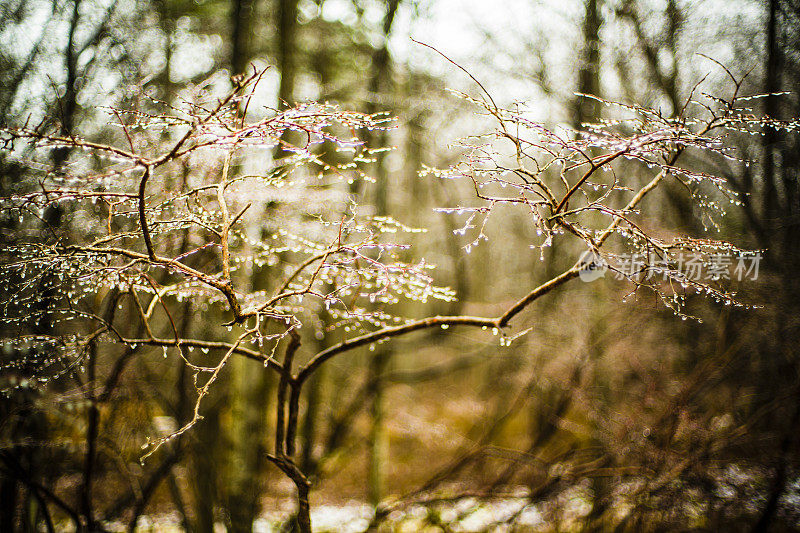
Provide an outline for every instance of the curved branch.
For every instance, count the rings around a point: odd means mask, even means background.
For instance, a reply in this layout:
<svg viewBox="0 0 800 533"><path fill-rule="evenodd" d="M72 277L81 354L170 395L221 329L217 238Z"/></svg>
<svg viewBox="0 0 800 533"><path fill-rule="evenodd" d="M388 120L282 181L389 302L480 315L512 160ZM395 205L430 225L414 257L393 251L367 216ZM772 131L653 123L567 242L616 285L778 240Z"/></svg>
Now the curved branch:
<svg viewBox="0 0 800 533"><path fill-rule="evenodd" d="M568 281L577 277L581 270L577 264L568 270L537 287L527 295L521 299L511 307L496 320L496 327L501 328L505 327L513 317L520 313L524 309L535 300L544 295Z"/></svg>
<svg viewBox="0 0 800 533"><path fill-rule="evenodd" d="M146 190L146 186L150 176L150 167L145 165L143 174L140 180L138 192L138 209L140 225L148 256L150 260L155 260L156 256L153 247L149 229L147 224L146 215L146 201L145 196Z"/></svg>
<svg viewBox="0 0 800 533"><path fill-rule="evenodd" d="M459 325L486 327L497 327L496 319L488 318L464 316L436 316L422 319L398 326L388 327L363 335L343 341L318 353L301 369L296 378L298 385L304 381L323 363L337 354L381 340L403 335L414 331L444 326Z"/></svg>
<svg viewBox="0 0 800 533"><path fill-rule="evenodd" d="M567 282L579 276L581 271L580 262L559 275L538 286L496 318L491 318L464 316L441 316L429 317L398 326L388 327L341 342L316 354L297 374L296 385L300 386L323 363L338 354L364 345L416 331L436 327L458 325L496 328L501 329L507 326L511 320L534 301ZM638 191L623 210L629 211L638 205L646 195L658 185L666 175L667 171L663 170ZM613 233L624 218L618 216L593 243L598 249ZM678 149L671 159L671 163L677 160L682 150ZM608 157L617 158L616 153Z"/></svg>

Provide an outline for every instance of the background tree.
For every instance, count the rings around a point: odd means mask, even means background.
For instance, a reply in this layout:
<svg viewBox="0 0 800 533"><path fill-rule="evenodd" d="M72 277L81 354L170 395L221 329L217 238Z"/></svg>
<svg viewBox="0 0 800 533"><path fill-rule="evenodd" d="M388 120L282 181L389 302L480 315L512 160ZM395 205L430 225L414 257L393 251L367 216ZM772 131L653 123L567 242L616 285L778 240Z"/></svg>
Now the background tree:
<svg viewBox="0 0 800 533"><path fill-rule="evenodd" d="M18 142L2 151L4 263L12 264L19 246L77 244L94 235L132 233L121 239L138 253L146 253L134 199L108 196L118 186L137 192L137 173L80 187L84 197L58 196L54 157L68 179L118 172L121 164L74 145L78 138L140 154L166 153L187 116L200 116L233 87L228 76L274 65L229 107L250 125L312 99L397 115L396 127L358 130L367 145L352 153L347 128L335 132L344 143L313 143L301 154L282 142L305 148L306 134L278 129L259 137L265 149L201 148L161 167L147 181L147 210L156 250L200 273L221 272L219 237L221 213L212 189L225 168L234 185L261 175L260 195L231 229L232 285L256 299L269 297L312 249L303 247L342 226L342 218L386 213L429 232L407 234L412 250L393 250L407 264L420 256L441 266L432 278L456 289L460 299L388 304L394 316L498 316L515 305L524 287L536 287L570 269L587 244L558 222L599 230L612 213L582 210L607 181L589 178L569 199L569 216L531 224L546 202L522 209L506 195L519 181L501 187L500 170L514 168L513 138L534 140L529 126L599 158L614 141L723 111L726 101L783 119L770 127L755 121L725 138L751 164L695 147L683 150L678 162L696 174L668 172L632 219L648 235L668 242L679 231L765 251L758 281L717 287L764 306L754 311L706 303L687 288L686 303L704 323L677 320L642 289L618 304L631 287L617 282L558 284L536 303L527 334L500 348L478 331L432 321L406 339L336 348L354 329L339 306L308 295L285 310L303 322L291 380L263 369L265 349L251 345L263 358L230 357L200 404L203 419L139 465L140 446L193 421L194 377L211 373L187 366L174 346L147 345L144 339L192 339L234 345L240 330L223 326L234 314L226 298L180 285L177 273L138 261L147 277L79 301L77 310L111 323L128 343L95 338L63 360L64 347L31 340L27 334L63 338L77 331L55 311L62 285L37 303L41 320L4 325L2 469L3 528L137 525L173 509L186 530L251 529L256 520L294 521L293 489L280 469L266 465L266 450L301 486L313 486L313 505L373 500L379 512L355 510L351 516L391 524L536 523L536 517L564 527L643 529L692 525L719 530L744 522L761 529L793 523L797 446L792 435L796 379L792 241L796 98L792 94L744 100L731 96L792 90L796 11L790 2L747 2L709 17L707 3L610 1L515 5L515 20L543 21L494 31L489 16L479 21L492 74L476 63L463 63L490 90L498 105L455 99L442 89L474 82L419 44L405 58L400 45L407 27L432 16L438 3L398 3L370 2L141 2L131 5L82 1L3 4L3 125L55 137L71 116L70 139L47 149ZM634 189L647 184L654 174L621 156L608 165ZM223 345L198 345L182 354L197 367L216 368ZM497 144L448 146L457 136L491 132L490 121L508 128ZM537 174L559 202L569 190L551 167ZM733 205L713 191L708 176L722 176L739 195ZM418 178L426 165L463 180ZM55 267L49 266L30 293L44 295ZM296 188L276 186L306 174L323 176ZM248 204L226 190L232 218ZM327 281L318 293L340 295L342 280ZM705 209L713 199L725 203L724 220ZM340 353L306 373L311 356ZM225 114L226 138L245 127ZM622 254L616 233L603 249ZM601 119L582 134L563 131ZM171 289L154 300L151 283ZM606 105L611 100L643 104L629 108ZM286 332L276 321L262 336ZM603 96L603 101L574 96L575 91ZM523 89L532 106L514 104ZM291 97L278 96L291 77ZM275 358L287 356L285 336ZM8 286L4 300L22 294ZM367 150L397 145L394 153ZM361 207L346 209L348 194ZM331 226L317 227L324 211Z"/></svg>

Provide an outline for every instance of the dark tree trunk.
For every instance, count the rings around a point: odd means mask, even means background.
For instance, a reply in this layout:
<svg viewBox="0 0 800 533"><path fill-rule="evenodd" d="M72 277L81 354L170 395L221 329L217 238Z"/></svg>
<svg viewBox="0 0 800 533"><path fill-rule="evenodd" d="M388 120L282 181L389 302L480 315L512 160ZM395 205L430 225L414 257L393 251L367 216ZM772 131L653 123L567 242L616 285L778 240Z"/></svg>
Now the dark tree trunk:
<svg viewBox="0 0 800 533"><path fill-rule="evenodd" d="M252 0L233 0L231 15L231 58L230 63L232 76L233 75L246 73L248 56L248 45L250 37L250 24L252 12Z"/></svg>
<svg viewBox="0 0 800 533"><path fill-rule="evenodd" d="M599 34L602 23L599 7L599 0L586 0L583 24L583 49L580 57L578 79L578 92L583 94L600 95L600 39ZM582 123L599 119L600 105L596 100L578 97L575 104L574 127L579 128Z"/></svg>

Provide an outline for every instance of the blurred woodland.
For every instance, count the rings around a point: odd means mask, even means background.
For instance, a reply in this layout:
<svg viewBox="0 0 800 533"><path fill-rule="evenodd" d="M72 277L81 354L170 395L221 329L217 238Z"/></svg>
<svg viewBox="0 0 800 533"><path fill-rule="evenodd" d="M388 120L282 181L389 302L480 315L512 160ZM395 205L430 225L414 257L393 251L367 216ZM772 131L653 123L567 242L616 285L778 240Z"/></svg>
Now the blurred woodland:
<svg viewBox="0 0 800 533"><path fill-rule="evenodd" d="M0 444L0 532L67 531L574 531L800 531L800 95L800 3L796 0L516 0L504 8L517 19L502 29L476 22L462 55L452 55L434 42L440 0L0 0ZM679 263L691 253L708 269L712 257L760 259L748 276L690 277ZM645 258L640 268L584 282L586 249L612 264L632 254Z"/></svg>

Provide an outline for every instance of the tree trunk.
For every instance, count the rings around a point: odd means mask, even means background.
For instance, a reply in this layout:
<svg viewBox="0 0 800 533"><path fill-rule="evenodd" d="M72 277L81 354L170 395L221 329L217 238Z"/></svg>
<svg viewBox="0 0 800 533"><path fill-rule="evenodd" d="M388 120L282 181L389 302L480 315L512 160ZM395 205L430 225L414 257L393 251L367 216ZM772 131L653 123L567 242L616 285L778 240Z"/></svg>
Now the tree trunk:
<svg viewBox="0 0 800 533"><path fill-rule="evenodd" d="M277 42L278 56L278 68L280 72L280 81L278 97L278 107L281 108L293 105L297 62L296 36L297 26L297 8L298 0L278 0Z"/></svg>
<svg viewBox="0 0 800 533"><path fill-rule="evenodd" d="M600 95L600 41L599 34L602 22L599 10L599 0L586 0L583 24L583 47L579 63L578 84L578 92L583 94ZM600 114L600 103L593 99L577 97L574 108L574 126L578 129L584 122L596 120Z"/></svg>
<svg viewBox="0 0 800 533"><path fill-rule="evenodd" d="M248 55L248 46L250 35L250 23L252 12L252 0L232 0L233 3L231 11L231 55L230 66L232 75L242 74L246 74Z"/></svg>
<svg viewBox="0 0 800 533"><path fill-rule="evenodd" d="M386 453L386 437L384 423L384 391L383 374L390 362L392 354L387 348L379 348L374 353L369 351L371 358L369 366L370 410L371 419L368 440L368 484L367 489L369 501L373 505L378 505L383 495L383 464ZM372 73L368 89L370 98L367 107L369 113L377 112L385 96L391 96L391 58L388 51L387 43L400 0L387 0L383 26L383 44L375 49L372 55ZM385 152L381 152L377 155L374 167L374 175L376 180L374 199L375 212L379 215L389 214L388 197L388 177L385 165ZM368 145L374 148L385 147L388 143L388 136L386 131L368 133Z"/></svg>

